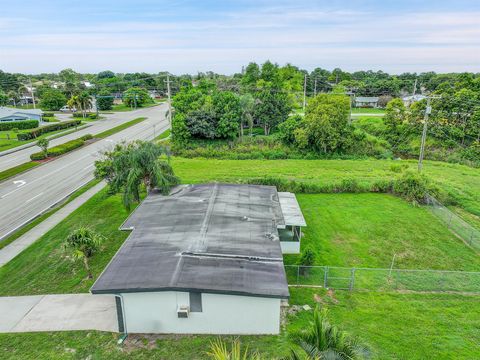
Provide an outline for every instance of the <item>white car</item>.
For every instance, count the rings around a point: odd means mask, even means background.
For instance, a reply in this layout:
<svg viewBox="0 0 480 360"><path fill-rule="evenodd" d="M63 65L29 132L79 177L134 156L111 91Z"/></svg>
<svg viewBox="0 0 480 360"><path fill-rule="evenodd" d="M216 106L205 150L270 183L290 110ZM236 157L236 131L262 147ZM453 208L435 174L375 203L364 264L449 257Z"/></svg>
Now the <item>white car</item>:
<svg viewBox="0 0 480 360"><path fill-rule="evenodd" d="M75 112L77 111L76 108L71 108L66 105L64 106L58 111L63 112Z"/></svg>

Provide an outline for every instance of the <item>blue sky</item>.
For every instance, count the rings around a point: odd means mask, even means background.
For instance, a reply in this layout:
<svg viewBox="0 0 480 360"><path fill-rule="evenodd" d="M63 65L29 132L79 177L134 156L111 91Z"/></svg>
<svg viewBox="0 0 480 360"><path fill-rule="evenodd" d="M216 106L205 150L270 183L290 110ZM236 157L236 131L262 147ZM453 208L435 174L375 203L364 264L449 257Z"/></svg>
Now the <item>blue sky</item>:
<svg viewBox="0 0 480 360"><path fill-rule="evenodd" d="M23 0L19 2L0 0L0 70L29 73L54 72L69 67L81 72L96 72L107 69L119 72L145 71L154 72L167 70L173 73L193 73L210 70L222 73L236 73L250 61L262 62L269 59L280 64L291 63L310 70L316 67L331 69L338 67L351 71L363 69L383 70L394 73L433 70L438 72L469 71L480 72L480 1L410 1L370 1L366 0L324 1L273 1L259 0L219 1L105 0L61 1Z"/></svg>

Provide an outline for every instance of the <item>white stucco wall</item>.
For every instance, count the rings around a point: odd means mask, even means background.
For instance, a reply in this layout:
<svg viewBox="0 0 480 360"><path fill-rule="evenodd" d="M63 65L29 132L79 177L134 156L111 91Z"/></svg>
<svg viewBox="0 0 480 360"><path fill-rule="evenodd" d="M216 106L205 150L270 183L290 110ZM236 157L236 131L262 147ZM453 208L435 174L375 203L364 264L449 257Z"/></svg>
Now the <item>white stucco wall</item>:
<svg viewBox="0 0 480 360"><path fill-rule="evenodd" d="M285 254L299 254L300 252L300 242L298 241L282 241L280 242L282 253Z"/></svg>
<svg viewBox="0 0 480 360"><path fill-rule="evenodd" d="M189 306L189 292L166 292L130 293L123 293L124 312L126 325L128 333L141 333L230 334L278 334L280 325L280 299L216 294L202 294L202 312L190 312L189 318L177 318L177 310L178 306Z"/></svg>

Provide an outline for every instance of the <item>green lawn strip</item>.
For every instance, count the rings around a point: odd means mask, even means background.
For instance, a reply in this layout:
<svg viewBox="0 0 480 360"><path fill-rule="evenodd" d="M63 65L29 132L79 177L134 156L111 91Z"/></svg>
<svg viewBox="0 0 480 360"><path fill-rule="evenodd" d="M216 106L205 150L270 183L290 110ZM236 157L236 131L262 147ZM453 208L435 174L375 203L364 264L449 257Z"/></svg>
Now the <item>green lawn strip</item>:
<svg viewBox="0 0 480 360"><path fill-rule="evenodd" d="M441 222L426 208L413 206L400 198L385 194L365 193L367 194L296 194L308 226L303 229L302 249L308 246L313 248L316 253L316 264L349 267L389 268L394 254L396 255L394 267L402 269L434 269L480 271L480 257L447 229L446 225ZM287 255L286 264L296 264L299 256Z"/></svg>
<svg viewBox="0 0 480 360"><path fill-rule="evenodd" d="M308 184L327 185L338 182L344 179L355 179L362 185L370 185L380 180L389 180L399 175L394 169L399 165L407 164L411 169L416 169L416 161L412 160L403 161L387 160L235 160L223 160L195 158L191 159L181 158L173 158L172 163L176 172L181 178L184 183L199 183L213 181L236 182L254 178L272 177L287 180L294 180ZM424 161L424 173L430 176L443 189L449 193L459 206L471 213L480 216L480 170L463 165L431 161Z"/></svg>
<svg viewBox="0 0 480 360"><path fill-rule="evenodd" d="M122 124L110 129L95 135L93 136L96 138L102 139L112 135L130 127L139 123L147 119L146 117L141 117Z"/></svg>
<svg viewBox="0 0 480 360"><path fill-rule="evenodd" d="M171 133L171 129L167 129L155 138L154 141L158 141L166 139L169 137L170 137Z"/></svg>
<svg viewBox="0 0 480 360"><path fill-rule="evenodd" d="M373 108L352 108L352 113L355 114L372 113L379 114L383 114L385 113L385 109Z"/></svg>
<svg viewBox="0 0 480 360"><path fill-rule="evenodd" d="M16 133L9 131L11 139L9 140L5 139L6 135L4 131L0 132L0 151L4 151L13 148L26 144L34 142L47 137L51 140L67 135L82 129L87 126L81 125L73 129L69 130L63 129L43 134L34 139L29 140L25 141L20 141L16 139ZM27 132L30 130L19 130L19 133L23 132Z"/></svg>
<svg viewBox="0 0 480 360"><path fill-rule="evenodd" d="M135 108L124 104L119 104L117 105L113 105L112 110L110 111L117 112L124 112L136 110ZM137 110L143 108L147 108L159 105L159 103L148 103L150 104L145 104L140 107L137 107Z"/></svg>
<svg viewBox="0 0 480 360"><path fill-rule="evenodd" d="M375 359L474 359L480 357L480 318L476 315L480 310L479 296L467 296L448 294L410 294L390 293L337 291L331 297L323 295L325 290L317 289L290 289L291 303L316 305L313 294L318 294L329 311L331 321L370 346ZM310 322L311 314L301 311L289 327L293 331L303 329Z"/></svg>
<svg viewBox="0 0 480 360"><path fill-rule="evenodd" d="M27 162L0 172L0 181L2 181L19 174L39 165L40 165L40 163L34 162L30 161L32 162Z"/></svg>
<svg viewBox="0 0 480 360"><path fill-rule="evenodd" d="M99 275L128 235L128 232L122 232L117 229L128 216L128 212L123 207L120 195L108 196L107 189L103 190L96 194L61 222L15 258L0 269L0 296L11 295L26 295L39 294L87 292L93 283L94 279L86 279L87 275L81 263L73 263L71 259L67 257L62 247L63 241L71 231L81 226L87 226L103 235L106 239L102 246L102 251L93 257L90 264L95 278Z"/></svg>
<svg viewBox="0 0 480 360"><path fill-rule="evenodd" d="M68 198L68 199L57 206L49 210L38 217L9 236L0 242L0 250L6 246L11 243L30 230L45 220L73 200L84 193L88 190L94 186L99 183L99 180L93 180L88 183L77 190L72 194Z"/></svg>
<svg viewBox="0 0 480 360"><path fill-rule="evenodd" d="M418 294L338 292L328 295L321 289L290 288L291 304L316 306L315 295L328 310L331 322L337 325L369 346L373 359L407 359L411 360L432 359L458 359L463 360L479 358L480 354L480 328L477 314L480 310L480 303L478 297L447 294ZM156 337L137 335L130 335L123 349L117 345L118 334L94 331L68 332L0 334L0 347L4 359L52 359L92 358L97 359L210 359L206 354L209 349L209 343L218 336L191 335L187 336L161 335ZM291 346L288 334L307 328L312 318L312 311L302 311L296 314L289 315L287 329L277 336L239 336L243 346L260 352L265 359L278 359L287 355ZM229 342L233 337L224 335L223 339ZM136 345L128 344L130 340L138 340Z"/></svg>

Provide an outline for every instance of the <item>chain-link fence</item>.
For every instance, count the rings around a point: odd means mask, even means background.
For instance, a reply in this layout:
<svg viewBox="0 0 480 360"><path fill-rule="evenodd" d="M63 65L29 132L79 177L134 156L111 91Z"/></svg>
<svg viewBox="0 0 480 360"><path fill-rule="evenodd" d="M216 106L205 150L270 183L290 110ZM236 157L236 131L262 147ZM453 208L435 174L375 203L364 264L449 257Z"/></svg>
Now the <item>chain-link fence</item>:
<svg viewBox="0 0 480 360"><path fill-rule="evenodd" d="M442 204L432 196L428 195L426 199L427 200L427 204L435 216L437 216L441 221L445 223L449 230L453 231L456 235L460 237L466 243L475 249L480 251L480 231L473 227L459 216L450 210Z"/></svg>
<svg viewBox="0 0 480 360"><path fill-rule="evenodd" d="M289 285L319 286L327 288L350 290L391 291L447 292L480 293L480 272L429 270L390 269L368 268L353 268L326 266L307 266L287 265L285 268Z"/></svg>

